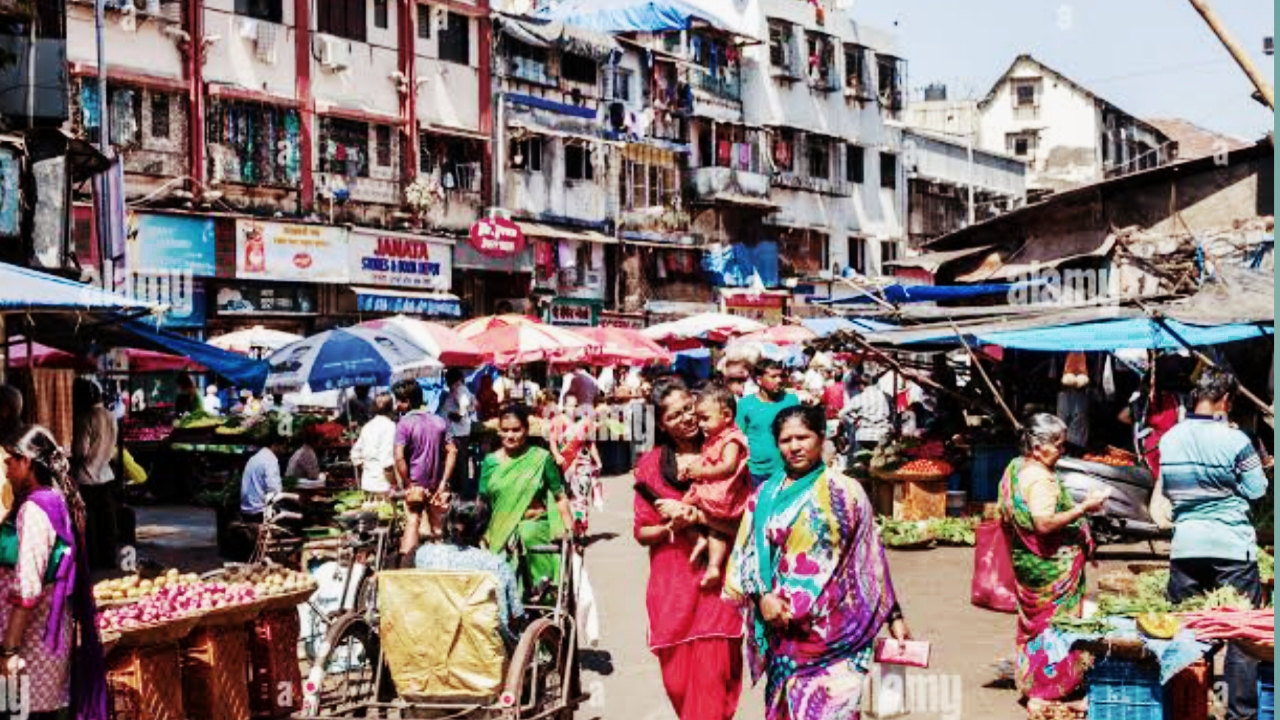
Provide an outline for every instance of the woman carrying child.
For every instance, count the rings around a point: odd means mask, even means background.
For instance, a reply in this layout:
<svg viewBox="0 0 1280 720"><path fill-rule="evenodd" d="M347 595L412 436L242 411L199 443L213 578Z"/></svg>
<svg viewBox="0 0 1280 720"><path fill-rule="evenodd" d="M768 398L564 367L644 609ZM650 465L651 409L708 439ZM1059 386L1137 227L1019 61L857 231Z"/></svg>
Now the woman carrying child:
<svg viewBox="0 0 1280 720"><path fill-rule="evenodd" d="M722 520L734 520L742 516L750 494L749 477L747 465L749 455L747 438L735 423L736 399L733 393L723 385L711 384L698 393L696 407L699 426L704 436L704 444L700 460L681 470L682 479L692 481L692 485L684 497L684 502L702 511L710 517ZM690 559L691 564L700 562L704 553L707 558L707 566L700 583L702 588L714 588L721 582L734 538L711 528L697 527L699 536Z"/></svg>

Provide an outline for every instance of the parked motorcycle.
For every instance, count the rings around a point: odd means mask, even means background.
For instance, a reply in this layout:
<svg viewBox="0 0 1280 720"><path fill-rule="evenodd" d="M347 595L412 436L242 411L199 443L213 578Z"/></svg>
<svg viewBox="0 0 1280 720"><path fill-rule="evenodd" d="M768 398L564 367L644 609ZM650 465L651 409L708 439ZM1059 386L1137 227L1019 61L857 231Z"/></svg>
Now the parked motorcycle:
<svg viewBox="0 0 1280 720"><path fill-rule="evenodd" d="M1137 466L1119 467L1065 456L1056 464L1063 482L1075 502L1079 503L1094 489L1110 490L1110 495L1101 511L1089 516L1091 528L1097 545L1150 541L1172 538L1172 527L1157 520L1152 514L1152 504L1157 482L1148 468Z"/></svg>

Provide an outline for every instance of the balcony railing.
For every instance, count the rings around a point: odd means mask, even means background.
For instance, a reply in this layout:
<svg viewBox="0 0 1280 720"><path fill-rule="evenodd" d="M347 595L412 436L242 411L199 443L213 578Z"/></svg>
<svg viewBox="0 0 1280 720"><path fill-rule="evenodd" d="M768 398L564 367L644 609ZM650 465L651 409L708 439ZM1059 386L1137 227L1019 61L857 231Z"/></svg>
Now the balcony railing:
<svg viewBox="0 0 1280 720"><path fill-rule="evenodd" d="M740 103L742 99L742 86L740 76L735 74L715 75L708 71L699 69L691 71L691 83L695 91L707 94L721 100L736 103Z"/></svg>
<svg viewBox="0 0 1280 720"><path fill-rule="evenodd" d="M558 81L547 73L547 64L518 56L509 59L508 69L510 77L529 82L543 85L556 86Z"/></svg>

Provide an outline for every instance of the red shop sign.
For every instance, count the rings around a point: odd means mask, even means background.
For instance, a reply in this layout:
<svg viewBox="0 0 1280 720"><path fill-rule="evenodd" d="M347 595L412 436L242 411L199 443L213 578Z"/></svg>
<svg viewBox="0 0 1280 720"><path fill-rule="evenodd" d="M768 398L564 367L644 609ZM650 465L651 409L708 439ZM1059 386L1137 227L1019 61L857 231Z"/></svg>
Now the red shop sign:
<svg viewBox="0 0 1280 720"><path fill-rule="evenodd" d="M525 236L517 224L504 218L494 217L479 220L470 227L469 240L474 249L485 256L497 258L508 257L521 253L525 247Z"/></svg>
<svg viewBox="0 0 1280 720"><path fill-rule="evenodd" d="M739 294L741 295L729 295L725 297L725 308L739 308L743 309L760 308L777 309L784 308L786 304L786 297L781 295L769 295L765 294L757 295Z"/></svg>

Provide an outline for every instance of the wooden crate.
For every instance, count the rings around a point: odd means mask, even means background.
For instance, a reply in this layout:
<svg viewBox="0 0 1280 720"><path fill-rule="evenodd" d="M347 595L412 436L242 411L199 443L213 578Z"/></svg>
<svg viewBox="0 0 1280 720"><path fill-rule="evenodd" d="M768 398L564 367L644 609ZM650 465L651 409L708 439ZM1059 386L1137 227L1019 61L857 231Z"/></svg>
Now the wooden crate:
<svg viewBox="0 0 1280 720"><path fill-rule="evenodd" d="M190 720L250 720L249 690L249 651L248 634L244 624L199 628L189 637L183 648L183 699Z"/></svg>
<svg viewBox="0 0 1280 720"><path fill-rule="evenodd" d="M873 481L872 502L876 513L898 520L906 520L913 521L945 518L946 514L947 486L947 479L926 481L877 479Z"/></svg>
<svg viewBox="0 0 1280 720"><path fill-rule="evenodd" d="M175 642L149 647L115 649L107 661L107 683L109 695L110 720L185 720L179 646Z"/></svg>

